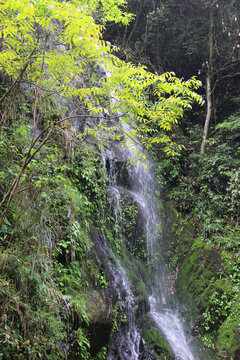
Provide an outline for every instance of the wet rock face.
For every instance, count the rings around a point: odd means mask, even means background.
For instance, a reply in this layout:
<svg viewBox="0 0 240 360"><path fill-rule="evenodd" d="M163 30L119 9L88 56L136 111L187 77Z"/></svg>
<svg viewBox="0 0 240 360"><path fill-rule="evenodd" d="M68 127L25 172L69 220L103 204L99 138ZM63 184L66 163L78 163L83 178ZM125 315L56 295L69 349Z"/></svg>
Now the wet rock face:
<svg viewBox="0 0 240 360"><path fill-rule="evenodd" d="M133 199L129 193L121 193L121 200L122 226L122 231L123 235L127 241L124 242L126 246L131 255L137 258L144 258L144 253L145 255L147 250L146 247L147 244L145 236L144 218L138 203Z"/></svg>
<svg viewBox="0 0 240 360"><path fill-rule="evenodd" d="M217 278L219 270L220 270L222 265L220 256L215 250L197 249L188 256L186 258L179 270L176 282L176 288L177 294L180 299L182 303L192 306L193 313L195 318L198 316L200 309L199 307L204 300L203 296L204 292L208 287L212 278Z"/></svg>
<svg viewBox="0 0 240 360"><path fill-rule="evenodd" d="M107 173L109 177L113 176L115 177L115 181L117 186L120 186L126 189L129 189L133 183L130 175L130 171L127 167L126 162L118 159L111 159L107 158L105 164Z"/></svg>
<svg viewBox="0 0 240 360"><path fill-rule="evenodd" d="M121 228L121 234L124 238L124 242L127 249L131 255L137 258L143 258L143 254L146 253L146 243L147 245L145 234L146 233L145 224L146 220L139 203L136 199L136 193L134 191L136 184L132 173L133 169L128 167L126 161L123 159L114 158L114 159L107 158L105 162L106 170L108 174L109 184L109 194L112 201L110 212L113 218L118 221ZM117 210L117 216L115 215Z"/></svg>
<svg viewBox="0 0 240 360"><path fill-rule="evenodd" d="M111 327L112 321L112 304L108 299L104 291L93 290L88 294L87 301L87 311L89 315L90 323L100 323L109 324Z"/></svg>
<svg viewBox="0 0 240 360"><path fill-rule="evenodd" d="M221 258L218 252L214 250L202 247L199 247L186 257L186 258L179 270L176 282L176 289L177 295L181 302L187 305L187 307L192 310L185 313L185 317L187 321L192 322L192 335L195 336L199 334L199 331L204 332L204 329L201 329L203 321L202 315L209 306L209 300L213 292L217 290L211 281L215 278L215 282L218 278L218 274L222 266Z"/></svg>

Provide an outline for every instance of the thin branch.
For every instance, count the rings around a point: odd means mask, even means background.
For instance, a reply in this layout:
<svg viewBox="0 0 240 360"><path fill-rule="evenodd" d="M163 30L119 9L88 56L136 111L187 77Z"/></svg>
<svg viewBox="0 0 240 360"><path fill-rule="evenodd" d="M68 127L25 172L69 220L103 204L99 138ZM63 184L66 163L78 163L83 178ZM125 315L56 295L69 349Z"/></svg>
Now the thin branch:
<svg viewBox="0 0 240 360"><path fill-rule="evenodd" d="M19 75L14 82L6 92L0 99L0 102L4 101L3 100L12 90L21 79L28 66L31 62L32 60L32 56L34 52L35 51L33 51L30 56L30 58L25 65L21 71Z"/></svg>
<svg viewBox="0 0 240 360"><path fill-rule="evenodd" d="M235 60L235 63L233 63L233 60L230 61L224 64L221 68L217 70L212 74L213 76L223 71L225 71L235 66L235 65L239 65L238 64L240 61L240 60Z"/></svg>
<svg viewBox="0 0 240 360"><path fill-rule="evenodd" d="M14 196L29 189L30 189L30 187L26 187L26 188L21 189L15 192L14 192L13 196Z"/></svg>
<svg viewBox="0 0 240 360"><path fill-rule="evenodd" d="M27 81L25 82L36 87L43 91L47 92L51 92L52 94L57 93L57 94L60 93L59 91L55 90L51 90L47 88L44 88L38 84L35 83L31 81Z"/></svg>
<svg viewBox="0 0 240 360"><path fill-rule="evenodd" d="M240 75L240 72L237 72L237 73L225 75L220 78L220 80L228 77L233 77L239 75Z"/></svg>
<svg viewBox="0 0 240 360"><path fill-rule="evenodd" d="M211 94L213 93L218 83L222 80L226 78L238 76L236 75L240 75L240 72L237 72L237 73L225 75L221 77L220 76L217 80L216 78L213 88L211 92Z"/></svg>
<svg viewBox="0 0 240 360"><path fill-rule="evenodd" d="M35 144L34 137L35 137L36 129L36 117L38 97L37 91L36 90L36 95L34 107L34 115L33 117L34 121L34 125L33 132L30 143L28 149L28 151L25 157L21 168L17 176L8 190L0 204L0 209L7 200L9 198L6 206L8 209L9 199L11 201L12 196L11 195L15 190L17 186L21 176L26 166L27 159L28 159L32 149ZM1 221L0 223L1 225Z"/></svg>
<svg viewBox="0 0 240 360"><path fill-rule="evenodd" d="M33 144L33 147L45 132L49 130L48 129L54 125L55 126L59 125L60 124L65 121L77 118L87 118L87 117L99 119L106 119L106 117L102 116L83 115L82 115L72 115L74 116L69 116L62 119L58 121L54 122L54 124L51 124L44 129L38 136L35 140ZM122 117L127 114L123 114L121 115L115 116L111 116L111 118L118 118Z"/></svg>
<svg viewBox="0 0 240 360"><path fill-rule="evenodd" d="M143 5L143 0L141 0L137 16L135 20L134 25L131 31L130 35L129 35L127 40L126 43L130 43L129 42L131 39L138 24L142 9Z"/></svg>
<svg viewBox="0 0 240 360"><path fill-rule="evenodd" d="M60 123L66 120L79 117L84 118L84 117L87 118L106 119L106 116L101 116L95 115L97 116L91 115L72 115L74 116L70 116L62 119L55 123L56 124ZM126 113L124 113L120 115L113 115L115 116L107 115L108 116L112 118L110 119L116 118L120 118L126 115Z"/></svg>
<svg viewBox="0 0 240 360"><path fill-rule="evenodd" d="M2 206L8 196L8 200L4 210L0 219L0 227L4 221L13 197L14 196L16 191L15 191L18 185L22 175L24 171L36 154L44 145L48 140L52 132L52 127L48 133L45 138L39 145L32 155L30 155L30 151L33 149L29 145L29 150L27 156L26 156L23 164L16 178L7 193L8 194L4 199L1 204L1 206Z"/></svg>
<svg viewBox="0 0 240 360"><path fill-rule="evenodd" d="M29 158L26 164L25 168L26 168L28 164L29 164L36 154L41 149L45 143L47 143L48 140L53 130L53 127L52 127L49 132L46 136L44 140L41 142L37 148Z"/></svg>

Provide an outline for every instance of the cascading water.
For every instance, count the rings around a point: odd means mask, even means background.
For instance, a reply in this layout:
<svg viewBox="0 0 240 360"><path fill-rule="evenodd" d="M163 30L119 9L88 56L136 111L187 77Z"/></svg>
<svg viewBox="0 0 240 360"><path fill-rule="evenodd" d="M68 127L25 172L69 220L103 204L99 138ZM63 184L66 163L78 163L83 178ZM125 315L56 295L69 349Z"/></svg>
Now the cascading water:
<svg viewBox="0 0 240 360"><path fill-rule="evenodd" d="M120 276L116 280L114 277L114 282L117 288L117 295L118 307L120 311L124 316L124 320L121 323L121 327L113 339L108 359L111 360L135 360L139 359L140 351L140 345L141 337L139 328L136 324L135 308L135 303L132 286L127 276L127 269L124 268L119 258L114 253L111 248L107 246L107 242L105 242L108 254L112 258L116 270ZM113 159L114 152L110 151L104 154L105 162L105 166L107 170L109 180L111 184L108 190L109 195L113 198L113 212L115 223L115 228L116 229L115 237L120 236L117 231L121 231L121 207L120 203L121 193L127 190L118 185L117 170L114 157Z"/></svg>
<svg viewBox="0 0 240 360"><path fill-rule="evenodd" d="M197 360L199 357L194 357L190 349L189 340L185 334L182 321L176 309L172 309L168 302L169 294L166 286L167 280L167 272L161 261L161 220L155 202L156 185L153 166L148 158L146 167L141 165L139 161L129 167L125 166L143 150L136 138L130 145L122 147L118 141L110 141L110 146L102 153L109 185L108 194L112 200L115 234L115 238L121 237L124 226L121 215L122 209L121 198L127 197L137 206L139 220L135 227L139 227L137 236L141 233L146 243L147 263L148 275L137 274L145 285L147 294L142 313L148 313L156 328L162 333L171 348L176 360ZM130 255L130 263L123 260L112 246L106 239L105 234L102 234L103 239L99 247L99 252L104 252L103 257L109 271L120 313L124 316L124 321L120 320L118 329L112 339L111 346L108 356L108 360L143 360L152 359L144 349L144 342L141 335L142 326L141 317L135 315L138 307L138 300L134 298L134 287L128 275L131 271L132 263L138 268L138 259ZM119 124L125 134L130 132L129 125ZM103 77L110 76L104 69L100 67ZM110 94L113 104L114 102L114 94ZM122 249L120 244L120 254Z"/></svg>
<svg viewBox="0 0 240 360"><path fill-rule="evenodd" d="M148 276L148 280L144 279L147 291L148 305L149 314L155 325L164 336L166 340L169 344L175 356L175 359L190 360L195 359L190 349L189 344L184 331L182 322L176 310L171 309L168 303L168 296L167 289L163 286L166 282L166 272L160 261L161 250L159 245L160 231L161 226L160 219L154 200L156 191L153 168L149 160L146 168L138 162L134 165L128 168L124 166L136 153L141 151L141 144L137 144L131 150L127 147L122 147L115 143L111 148L104 152L104 157L105 165L109 178L109 193L113 197L115 206L115 220L121 226L122 225L120 220L121 205L119 201L121 195L127 194L139 208L139 213L143 220L143 229L145 238L147 242L148 263L149 273L153 273L155 276ZM113 341L112 348L109 356L109 360L138 360L143 359L142 355L140 330L141 326L136 319L134 312L135 302L132 295L132 287L127 275L129 268L124 269L120 259L115 258L115 264L123 280L124 285L122 289L124 296L124 301L127 312L128 321L120 328ZM130 131L126 127L124 131Z"/></svg>

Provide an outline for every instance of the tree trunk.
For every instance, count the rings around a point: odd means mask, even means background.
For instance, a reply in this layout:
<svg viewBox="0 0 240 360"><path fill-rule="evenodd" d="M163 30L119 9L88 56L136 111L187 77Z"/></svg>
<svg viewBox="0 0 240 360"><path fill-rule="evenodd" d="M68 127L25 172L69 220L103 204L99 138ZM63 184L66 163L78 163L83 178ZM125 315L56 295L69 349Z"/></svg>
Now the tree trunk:
<svg viewBox="0 0 240 360"><path fill-rule="evenodd" d="M204 128L200 152L204 155L207 136L210 122L212 113L212 86L211 88L213 69L213 62L214 40L214 10L212 6L210 6L209 11L209 55L208 70L206 82L206 95L207 107L207 111Z"/></svg>
<svg viewBox="0 0 240 360"><path fill-rule="evenodd" d="M130 41L137 27L141 14L143 6L143 0L141 0L140 3L138 13L133 27L129 36L128 37L127 41L125 42L128 43Z"/></svg>
<svg viewBox="0 0 240 360"><path fill-rule="evenodd" d="M206 88L207 106L207 112L205 122L202 140L200 153L201 151L202 155L205 151L205 147L207 135L208 133L209 125L211 117L212 108L211 91L211 78L209 77L207 77L206 84Z"/></svg>

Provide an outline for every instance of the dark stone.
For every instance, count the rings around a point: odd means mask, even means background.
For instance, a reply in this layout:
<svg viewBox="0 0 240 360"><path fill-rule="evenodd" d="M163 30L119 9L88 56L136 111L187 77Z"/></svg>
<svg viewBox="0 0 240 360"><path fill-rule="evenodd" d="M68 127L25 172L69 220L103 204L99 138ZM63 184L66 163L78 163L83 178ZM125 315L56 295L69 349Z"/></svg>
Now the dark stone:
<svg viewBox="0 0 240 360"><path fill-rule="evenodd" d="M90 324L88 328L90 341L90 352L92 356L95 356L101 349L109 344L109 341L112 329L112 324L107 322L108 323L100 322L95 322Z"/></svg>

